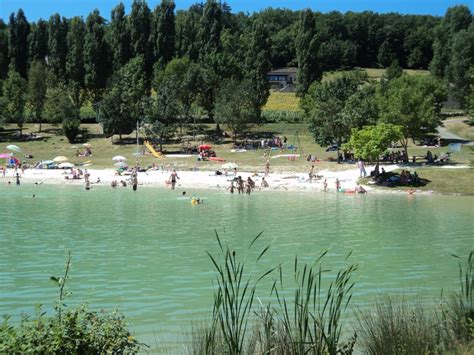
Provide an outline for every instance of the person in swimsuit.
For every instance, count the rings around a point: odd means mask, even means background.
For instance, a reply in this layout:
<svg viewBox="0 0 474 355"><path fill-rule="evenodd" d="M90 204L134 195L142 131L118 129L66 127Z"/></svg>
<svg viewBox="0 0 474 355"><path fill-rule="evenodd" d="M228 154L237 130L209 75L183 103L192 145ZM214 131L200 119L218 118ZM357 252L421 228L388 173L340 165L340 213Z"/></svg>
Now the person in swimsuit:
<svg viewBox="0 0 474 355"><path fill-rule="evenodd" d="M171 189L174 190L175 190L175 186L178 178L179 180L179 177L178 176L175 169L174 168L171 174L169 179L171 183Z"/></svg>

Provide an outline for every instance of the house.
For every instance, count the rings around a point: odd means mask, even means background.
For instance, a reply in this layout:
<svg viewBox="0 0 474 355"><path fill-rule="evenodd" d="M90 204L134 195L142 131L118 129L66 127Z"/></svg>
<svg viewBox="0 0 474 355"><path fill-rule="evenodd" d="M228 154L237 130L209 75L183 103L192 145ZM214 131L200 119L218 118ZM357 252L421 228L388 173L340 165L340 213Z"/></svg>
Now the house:
<svg viewBox="0 0 474 355"><path fill-rule="evenodd" d="M289 67L287 68L281 68L273 70L267 73L267 79L269 83L272 90L287 91L295 91L297 80L297 67Z"/></svg>

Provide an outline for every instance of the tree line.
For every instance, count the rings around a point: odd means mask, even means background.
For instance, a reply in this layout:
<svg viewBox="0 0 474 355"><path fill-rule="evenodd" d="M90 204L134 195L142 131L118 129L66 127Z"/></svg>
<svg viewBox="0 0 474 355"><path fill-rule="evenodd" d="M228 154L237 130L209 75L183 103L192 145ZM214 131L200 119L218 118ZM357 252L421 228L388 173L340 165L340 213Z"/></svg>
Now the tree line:
<svg viewBox="0 0 474 355"><path fill-rule="evenodd" d="M85 20L81 17L65 18L58 14L30 23L21 9L10 17L7 25L0 20L0 110L3 120L18 123L20 129L25 121L63 123L63 127L73 137L77 134L80 122L79 112L85 103L90 103L95 109L107 135L129 133L140 120L149 133L164 138L197 116L205 116L218 123L226 123L236 132L260 120L261 109L270 94L265 74L273 67L298 66L298 92L302 98L307 94L312 83L320 81L324 71L365 67L386 67L396 62L404 68L429 69L435 76L451 84L453 94L463 107L469 106L469 96L472 91L472 72L474 53L474 25L469 7L456 6L449 9L444 17L391 14L339 12L323 14L309 10L297 11L269 8L253 14L233 13L227 3L214 0L192 5L188 10L176 10L174 0L163 0L152 10L144 0L135 0L128 14L122 2L115 6L108 21L95 9Z"/></svg>

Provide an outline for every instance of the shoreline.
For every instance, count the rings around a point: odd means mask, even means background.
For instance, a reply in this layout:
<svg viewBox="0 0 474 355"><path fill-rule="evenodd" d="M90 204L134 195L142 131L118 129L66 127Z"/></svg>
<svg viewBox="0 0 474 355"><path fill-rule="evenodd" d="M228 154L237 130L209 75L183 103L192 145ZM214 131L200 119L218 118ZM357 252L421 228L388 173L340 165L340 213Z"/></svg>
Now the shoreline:
<svg viewBox="0 0 474 355"><path fill-rule="evenodd" d="M270 184L268 188L259 189L264 173L259 173L256 177L254 172L241 171L236 174L245 180L250 176L255 182L257 191L307 191L324 192L323 185L324 179L327 179L327 192L332 193L336 192L335 184L336 178L340 180L341 187L350 190L354 189L359 178L359 168L340 171L321 170L317 173L320 177L309 182L308 173L281 172L277 173L270 173L266 180ZM215 171L177 171L179 179L176 185L177 190L190 189L227 189L233 176L232 174L224 175L215 175ZM84 186L84 179L66 179L65 177L70 175L69 170L45 169L27 169L20 177L23 183L31 184ZM138 172L138 186L149 187L170 188L166 182L170 178L171 171L161 170ZM130 175L117 175L115 169L87 169L92 186L109 186L114 179L118 182L122 180L128 181ZM368 193L407 194L401 190L390 191L378 188L371 185L361 184ZM9 169L4 179L0 177L0 181L11 181L11 185L15 184L13 170ZM434 191L415 190L417 194L429 195L438 193ZM387 172L400 168L398 164L384 167Z"/></svg>

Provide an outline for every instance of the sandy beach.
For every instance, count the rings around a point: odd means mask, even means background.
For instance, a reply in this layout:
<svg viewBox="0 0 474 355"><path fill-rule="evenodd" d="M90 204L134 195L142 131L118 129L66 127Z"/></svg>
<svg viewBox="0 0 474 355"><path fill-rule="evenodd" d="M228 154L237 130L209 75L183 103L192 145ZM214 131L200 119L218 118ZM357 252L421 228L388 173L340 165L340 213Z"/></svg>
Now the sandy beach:
<svg viewBox="0 0 474 355"><path fill-rule="evenodd" d="M323 182L327 178L328 191L335 191L336 179L339 179L342 188L350 190L355 188L359 174L359 170L356 168L348 170L340 171L318 170L318 178L313 178L311 183L307 172L301 173L270 173L266 179L269 185L265 190L287 190L291 191L302 190L308 190L323 191ZM217 175L212 171L178 171L179 180L176 185L177 189L225 189L229 186L233 176L230 172L226 175ZM79 185L84 185L84 179L72 180L70 170L48 169L28 169L20 174L22 183ZM90 180L93 185L109 186L113 180L119 181L126 180L128 185L129 174L118 175L114 169L88 169ZM152 170L138 173L139 186L148 186L168 188L167 182L172 171L162 170ZM239 174L245 181L250 175L259 189L264 174L260 173L256 177L254 172L238 171ZM15 182L14 177L14 170L8 169L6 177L0 180ZM383 166L387 172L396 169L398 165ZM370 185L363 185L367 191L375 191Z"/></svg>

